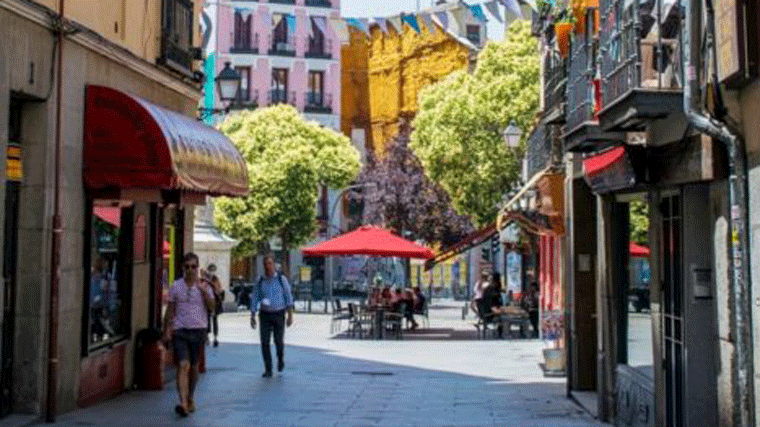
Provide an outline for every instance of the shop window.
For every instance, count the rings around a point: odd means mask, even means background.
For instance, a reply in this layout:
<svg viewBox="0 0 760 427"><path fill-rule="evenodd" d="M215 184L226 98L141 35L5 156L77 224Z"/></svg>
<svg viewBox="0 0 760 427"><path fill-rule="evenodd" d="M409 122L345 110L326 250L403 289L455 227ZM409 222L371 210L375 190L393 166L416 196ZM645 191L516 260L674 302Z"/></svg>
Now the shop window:
<svg viewBox="0 0 760 427"><path fill-rule="evenodd" d="M96 204L91 205L90 216L90 229L88 246L89 252L89 269L86 308L87 306L87 348L91 350L124 339L130 334L131 271L132 267L133 211L132 207L124 207Z"/></svg>

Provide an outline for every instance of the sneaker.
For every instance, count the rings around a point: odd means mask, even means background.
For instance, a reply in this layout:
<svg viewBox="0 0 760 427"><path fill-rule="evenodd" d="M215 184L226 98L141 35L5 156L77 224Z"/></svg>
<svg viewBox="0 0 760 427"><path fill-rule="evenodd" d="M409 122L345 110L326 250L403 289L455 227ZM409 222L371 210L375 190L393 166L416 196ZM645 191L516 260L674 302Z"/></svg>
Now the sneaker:
<svg viewBox="0 0 760 427"><path fill-rule="evenodd" d="M271 371L266 371L262 374L262 378L268 378L273 376L271 375L273 375Z"/></svg>
<svg viewBox="0 0 760 427"><path fill-rule="evenodd" d="M279 372L282 372L284 368L284 362L283 360L279 360L278 362L278 366L277 368Z"/></svg>
<svg viewBox="0 0 760 427"><path fill-rule="evenodd" d="M179 416L183 417L187 417L188 415L188 411L181 405L176 405L175 407L175 411Z"/></svg>

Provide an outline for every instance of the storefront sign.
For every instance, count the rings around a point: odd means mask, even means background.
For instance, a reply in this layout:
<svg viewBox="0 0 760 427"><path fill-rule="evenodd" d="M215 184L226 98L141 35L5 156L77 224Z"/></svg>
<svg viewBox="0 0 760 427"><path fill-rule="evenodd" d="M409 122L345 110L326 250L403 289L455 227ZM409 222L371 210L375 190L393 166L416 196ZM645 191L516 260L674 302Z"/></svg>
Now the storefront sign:
<svg viewBox="0 0 760 427"><path fill-rule="evenodd" d="M23 172L21 156L21 146L14 144L8 144L6 152L6 180L11 181L21 181L23 178Z"/></svg>
<svg viewBox="0 0 760 427"><path fill-rule="evenodd" d="M144 263L147 261L146 238L146 220L145 215L137 215L135 220L134 231L134 263Z"/></svg>
<svg viewBox="0 0 760 427"><path fill-rule="evenodd" d="M306 283L311 281L311 267L307 266L301 266L300 269L300 280L302 283Z"/></svg>
<svg viewBox="0 0 760 427"><path fill-rule="evenodd" d="M507 264L506 268L507 284L507 290L513 292L513 294L519 294L522 289L522 256L518 252L510 251L507 255Z"/></svg>

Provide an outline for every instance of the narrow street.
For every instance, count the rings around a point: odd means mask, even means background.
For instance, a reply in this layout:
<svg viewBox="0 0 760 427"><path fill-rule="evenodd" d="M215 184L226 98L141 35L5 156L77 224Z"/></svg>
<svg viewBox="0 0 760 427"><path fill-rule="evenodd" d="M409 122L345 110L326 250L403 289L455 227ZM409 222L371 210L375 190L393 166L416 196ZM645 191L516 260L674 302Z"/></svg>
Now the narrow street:
<svg viewBox="0 0 760 427"><path fill-rule="evenodd" d="M186 419L178 420L172 411L176 398L173 381L161 392L129 392L111 401L61 416L55 425L66 426L106 425L110 427L183 425L192 426L554 426L562 427L600 425L565 396L565 379L545 379L538 365L544 342L537 340L476 340L471 318L461 321L461 303L436 304L431 311L429 333L407 334L404 340L364 341L329 337L330 316L322 314L296 314L296 324L286 332L286 368L283 374L265 380L260 377L262 367L257 335L250 331L247 313L227 313L219 320L222 333L219 348L208 347L207 373L202 375L196 396L198 411Z"/></svg>

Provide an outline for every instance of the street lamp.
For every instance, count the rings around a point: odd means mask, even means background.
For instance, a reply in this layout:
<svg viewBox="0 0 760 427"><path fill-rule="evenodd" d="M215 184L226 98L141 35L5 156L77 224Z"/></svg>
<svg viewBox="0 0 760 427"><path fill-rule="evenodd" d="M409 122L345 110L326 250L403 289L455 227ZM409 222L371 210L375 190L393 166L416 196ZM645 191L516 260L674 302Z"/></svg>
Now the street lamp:
<svg viewBox="0 0 760 427"><path fill-rule="evenodd" d="M522 135L521 129L517 127L513 120L503 132L503 136L506 146L513 149L519 147L519 143Z"/></svg>
<svg viewBox="0 0 760 427"><path fill-rule="evenodd" d="M219 98L222 102L227 103L226 107L221 109L213 108L199 108L200 118L201 121L215 114L224 113L228 113L231 106L238 98L241 84L241 76L231 66L231 62L225 62L225 66L215 78L216 85Z"/></svg>

